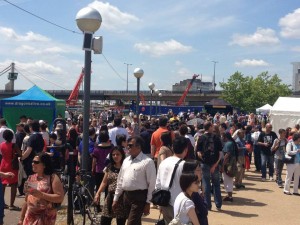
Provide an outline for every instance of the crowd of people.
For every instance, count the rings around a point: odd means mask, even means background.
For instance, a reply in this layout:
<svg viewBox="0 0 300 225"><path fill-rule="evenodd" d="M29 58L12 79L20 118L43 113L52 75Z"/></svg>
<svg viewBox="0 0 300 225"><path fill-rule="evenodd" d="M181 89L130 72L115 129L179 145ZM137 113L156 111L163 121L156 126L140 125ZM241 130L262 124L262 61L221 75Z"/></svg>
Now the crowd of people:
<svg viewBox="0 0 300 225"><path fill-rule="evenodd" d="M106 110L100 113L91 113L89 129L88 158L85 158L88 171L91 175L89 189L94 197L94 203L98 205L101 215L101 224L110 224L115 217L118 225L139 225L143 215L149 215L151 206L160 210L165 224L171 224L178 219L182 224L209 225L208 213L212 208L211 198L213 194L216 210L221 210L224 201L230 202L234 201L233 189L246 189L243 180L253 158L255 170L261 173L261 181L274 180L279 188L283 188L283 194L299 196L300 156L300 126L280 129L277 136L266 116L252 114L244 115L218 113L214 116L204 113L189 112L178 115L171 111L166 115L150 118L144 115L136 115L131 111L128 116ZM2 158L0 168L0 225L3 224L4 208L21 211L19 224L31 224L48 225L55 224L57 210L54 203L61 203L64 197L63 185L54 171L64 169L69 159L69 154L71 150L76 160L74 166L79 171L83 158L83 115L67 112L64 119L60 115L53 123L53 127L48 127L47 121L34 119L21 116L15 132L7 126L5 118L0 119L0 150ZM161 206L152 204L152 192L160 189L169 191L170 199L167 205ZM25 195L25 201L21 209L14 205L18 188L19 196ZM7 186L11 186L11 197L9 206L4 203L4 191ZM282 177L282 171L285 164L287 169L285 182ZM222 182L227 196L220 195ZM101 194L105 195L104 205L100 207ZM293 192L290 192L290 184L293 179ZM14 158L20 158L16 167Z"/></svg>

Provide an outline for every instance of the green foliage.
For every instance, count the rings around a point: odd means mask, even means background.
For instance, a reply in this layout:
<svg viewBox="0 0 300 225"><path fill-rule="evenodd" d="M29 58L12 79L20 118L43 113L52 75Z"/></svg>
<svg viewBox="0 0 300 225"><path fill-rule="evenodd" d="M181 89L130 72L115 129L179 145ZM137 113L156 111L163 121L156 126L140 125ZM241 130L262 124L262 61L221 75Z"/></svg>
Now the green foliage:
<svg viewBox="0 0 300 225"><path fill-rule="evenodd" d="M264 72L260 74L255 78L249 76L245 76L239 72L236 72L229 78L227 82L221 82L219 87L223 88L222 94L222 98L234 106L239 108L244 111L251 112L255 112L255 109L267 103L273 105L278 97L290 96L292 92L289 85L283 84L281 80L276 73L274 76L268 75L268 72Z"/></svg>

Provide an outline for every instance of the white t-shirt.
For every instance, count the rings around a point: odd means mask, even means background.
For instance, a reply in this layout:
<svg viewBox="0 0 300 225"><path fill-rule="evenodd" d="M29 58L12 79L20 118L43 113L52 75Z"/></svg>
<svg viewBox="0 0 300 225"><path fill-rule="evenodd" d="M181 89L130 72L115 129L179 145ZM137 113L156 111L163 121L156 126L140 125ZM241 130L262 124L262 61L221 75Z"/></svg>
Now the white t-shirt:
<svg viewBox="0 0 300 225"><path fill-rule="evenodd" d="M121 127L115 127L109 130L109 137L111 141L111 142L115 147L116 145L116 136L119 135L125 135L127 140L129 137L128 132L125 128Z"/></svg>
<svg viewBox="0 0 300 225"><path fill-rule="evenodd" d="M168 189L173 171L176 163L180 160L178 157L174 156L170 156L162 161L159 166L156 180L155 189L159 189L168 190ZM170 191L171 194L170 205L174 206L174 202L178 194L182 191L179 183L180 177L181 176L184 163L183 159L178 166L174 177L172 185L169 191Z"/></svg>
<svg viewBox="0 0 300 225"><path fill-rule="evenodd" d="M195 208L195 206L192 200L185 196L184 192L181 192L177 197L174 204L174 218L176 217L179 211L180 211L179 217L180 221L182 224L186 224L190 222L190 219L188 215L188 211L193 208Z"/></svg>

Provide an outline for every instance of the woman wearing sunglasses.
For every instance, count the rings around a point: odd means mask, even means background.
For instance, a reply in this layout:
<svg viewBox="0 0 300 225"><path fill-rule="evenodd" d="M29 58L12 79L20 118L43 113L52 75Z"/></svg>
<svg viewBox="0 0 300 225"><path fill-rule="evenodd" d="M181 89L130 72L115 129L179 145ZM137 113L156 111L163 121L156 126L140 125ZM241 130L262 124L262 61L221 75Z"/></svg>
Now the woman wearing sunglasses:
<svg viewBox="0 0 300 225"><path fill-rule="evenodd" d="M54 225L56 220L57 211L53 205L53 203L61 203L64 197L64 193L62 184L59 178L55 173L54 175L51 163L51 157L45 153L41 153L34 157L32 162L32 166L34 174L28 177L28 179L25 184L25 188L26 196L25 198L26 204L23 206L20 219L18 225L26 225L30 224L43 225Z"/></svg>

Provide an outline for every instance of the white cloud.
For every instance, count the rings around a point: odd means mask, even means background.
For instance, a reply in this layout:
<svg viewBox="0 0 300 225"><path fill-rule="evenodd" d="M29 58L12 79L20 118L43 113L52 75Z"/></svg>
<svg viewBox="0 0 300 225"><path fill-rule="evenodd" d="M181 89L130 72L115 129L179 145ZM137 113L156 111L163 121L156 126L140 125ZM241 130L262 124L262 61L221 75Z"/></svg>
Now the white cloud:
<svg viewBox="0 0 300 225"><path fill-rule="evenodd" d="M152 55L157 57L165 55L178 54L191 52L194 49L190 46L186 46L175 40L171 39L172 40L161 42L142 43L138 43L134 45L134 48L138 50L140 53L144 53Z"/></svg>
<svg viewBox="0 0 300 225"><path fill-rule="evenodd" d="M34 74L41 74L39 75L46 74L51 74L60 75L63 73L63 69L59 67L55 66L43 61L36 61L34 62L23 63L21 62L15 62L17 66L21 68L24 70L32 72Z"/></svg>
<svg viewBox="0 0 300 225"><path fill-rule="evenodd" d="M116 7L107 2L106 3L99 1L95 1L91 3L90 2L89 6L94 8L97 9L100 13L102 17L102 23L101 27L109 30L113 30L119 32L123 29L125 24L126 25L133 23L131 22L136 22L140 21L140 19L136 17L136 16L122 11Z"/></svg>
<svg viewBox="0 0 300 225"><path fill-rule="evenodd" d="M189 69L182 67L183 68L179 68L177 72L177 74L181 77L187 77L191 75L192 73Z"/></svg>
<svg viewBox="0 0 300 225"><path fill-rule="evenodd" d="M251 67L264 66L268 66L269 64L263 60L259 60L253 59L252 60L248 59L244 59L244 60L237 62L235 62L235 66L240 67Z"/></svg>
<svg viewBox="0 0 300 225"><path fill-rule="evenodd" d="M50 41L50 39L42 35L38 34L35 33L30 31L25 34L27 35L20 35L15 32L12 28L2 27L0 27L0 34L1 36L11 40L27 42L46 42Z"/></svg>
<svg viewBox="0 0 300 225"><path fill-rule="evenodd" d="M292 13L290 13L283 17L279 20L279 26L281 27L281 31L280 33L282 37L289 38L300 39L300 8L298 8Z"/></svg>
<svg viewBox="0 0 300 225"><path fill-rule="evenodd" d="M291 48L291 51L298 52L300 52L300 46L295 46Z"/></svg>
<svg viewBox="0 0 300 225"><path fill-rule="evenodd" d="M275 31L269 28L264 29L259 27L254 34L247 35L235 34L232 36L232 40L230 43L230 45L238 45L243 47L247 46L258 45L270 45L277 44L280 42L276 35Z"/></svg>
<svg viewBox="0 0 300 225"><path fill-rule="evenodd" d="M183 63L179 60L176 60L175 63L176 66L181 66L182 64Z"/></svg>

